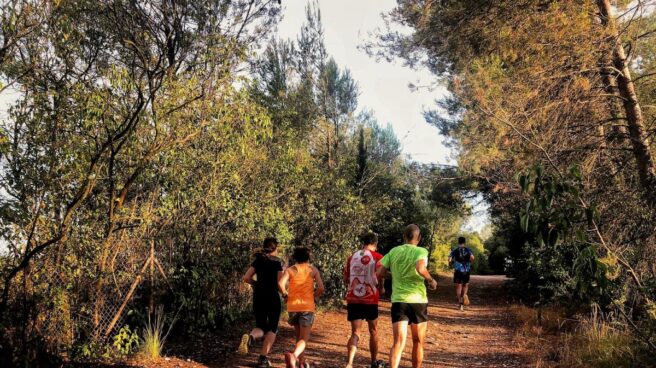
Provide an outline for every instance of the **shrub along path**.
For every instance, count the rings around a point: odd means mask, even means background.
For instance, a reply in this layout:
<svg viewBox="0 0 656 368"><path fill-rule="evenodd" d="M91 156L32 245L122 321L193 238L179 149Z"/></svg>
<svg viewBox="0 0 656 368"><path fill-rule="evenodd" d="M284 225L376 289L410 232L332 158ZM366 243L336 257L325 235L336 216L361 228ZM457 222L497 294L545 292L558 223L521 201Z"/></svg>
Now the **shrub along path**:
<svg viewBox="0 0 656 368"><path fill-rule="evenodd" d="M483 367L487 368L524 367L528 365L530 353L521 343L521 339L516 336L502 286L506 279L502 276L473 276L470 297L472 304L465 312L458 311L451 282L447 277L441 277L437 291L431 293L430 316L424 367ZM324 312L318 314L314 332L308 351L308 356L312 366L329 368L344 367L346 352L345 345L351 331L344 310ZM201 346L188 346L190 354L183 359L173 358L153 366L178 367L253 367L257 358L257 345L247 357L241 357L231 352L236 346L238 338L234 338L224 344L214 344L214 349L205 349ZM380 347L380 358L388 361L392 338L389 314L390 302L382 302L381 307L381 317L379 321ZM285 323L281 323L281 333L275 345L271 359L274 367L284 367L283 353L293 346L292 329ZM355 367L369 367L368 334L366 330L362 337ZM401 367L411 367L410 357L412 341L409 337Z"/></svg>

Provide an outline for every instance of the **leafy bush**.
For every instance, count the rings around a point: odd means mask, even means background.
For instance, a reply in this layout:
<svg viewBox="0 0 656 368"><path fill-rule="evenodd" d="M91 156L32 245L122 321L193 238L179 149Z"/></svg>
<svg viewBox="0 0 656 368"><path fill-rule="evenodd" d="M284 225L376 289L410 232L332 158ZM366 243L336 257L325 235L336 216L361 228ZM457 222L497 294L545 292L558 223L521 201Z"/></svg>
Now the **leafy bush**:
<svg viewBox="0 0 656 368"><path fill-rule="evenodd" d="M509 271L508 267L511 260L510 249L505 238L496 234L485 241L485 248L489 254L488 259L488 265L492 274L505 274Z"/></svg>
<svg viewBox="0 0 656 368"><path fill-rule="evenodd" d="M92 341L88 343L82 344L73 351L73 359L81 361L114 360L125 358L136 351L140 344L140 340L136 330L132 330L127 324L120 328L118 332L111 337L110 341L106 342L100 341Z"/></svg>
<svg viewBox="0 0 656 368"><path fill-rule="evenodd" d="M526 197L526 205L518 217L519 225L525 237L522 255L517 258L515 268L520 270L514 283L525 292L519 294L529 301L544 305L563 299L592 303L597 302L608 303L604 291L608 286L608 265L599 259L595 243L587 235L585 226L592 221L596 215L594 208L588 208L581 205L580 194L582 184L580 172L577 168L572 168L567 177L547 176L539 165L518 176L518 182Z"/></svg>
<svg viewBox="0 0 656 368"><path fill-rule="evenodd" d="M118 356L126 356L132 353L139 345L139 338L138 334L134 331L130 329L129 325L124 325L112 338L112 345L114 349Z"/></svg>

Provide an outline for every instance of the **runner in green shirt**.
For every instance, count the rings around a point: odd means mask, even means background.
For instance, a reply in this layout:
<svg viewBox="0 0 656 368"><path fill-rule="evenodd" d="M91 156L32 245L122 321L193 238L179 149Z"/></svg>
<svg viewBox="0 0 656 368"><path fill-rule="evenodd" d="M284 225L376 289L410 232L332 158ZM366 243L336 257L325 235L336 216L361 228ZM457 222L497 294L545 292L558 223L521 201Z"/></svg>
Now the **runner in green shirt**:
<svg viewBox="0 0 656 368"><path fill-rule="evenodd" d="M381 261L382 266L379 272L383 275L391 272L392 280L392 303L391 314L393 325L393 332L394 340L390 355L390 368L398 368L405 345L408 324L410 324L413 338L413 352L412 356L413 368L421 368L423 359L423 348L425 337L428 317L427 312L428 300L424 280L428 281L431 289L436 289L437 283L432 277L427 269L428 253L427 249L416 247L421 238L418 225L411 224L406 227L403 237L406 244L393 248Z"/></svg>

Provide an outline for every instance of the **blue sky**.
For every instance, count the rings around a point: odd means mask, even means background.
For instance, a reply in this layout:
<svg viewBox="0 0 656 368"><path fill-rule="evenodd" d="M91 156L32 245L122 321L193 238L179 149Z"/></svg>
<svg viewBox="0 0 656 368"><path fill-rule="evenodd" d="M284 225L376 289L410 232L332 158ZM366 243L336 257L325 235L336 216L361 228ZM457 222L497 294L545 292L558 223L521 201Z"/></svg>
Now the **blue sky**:
<svg viewBox="0 0 656 368"><path fill-rule="evenodd" d="M430 91L426 89L412 92L407 84L425 85L436 79L425 69L415 70L402 66L401 62L393 63L382 61L378 62L357 47L372 37L368 34L384 24L380 13L391 11L396 3L394 0L319 0L327 50L342 68L347 67L360 86L359 107L364 110L372 110L381 124L390 123L403 145L403 152L416 161L424 163L454 164L450 150L442 145L443 138L439 135L438 130L425 122L422 112L433 105L435 99L444 96L447 90L440 88ZM283 18L279 28L279 37L295 39L305 19L306 0L283 1Z"/></svg>

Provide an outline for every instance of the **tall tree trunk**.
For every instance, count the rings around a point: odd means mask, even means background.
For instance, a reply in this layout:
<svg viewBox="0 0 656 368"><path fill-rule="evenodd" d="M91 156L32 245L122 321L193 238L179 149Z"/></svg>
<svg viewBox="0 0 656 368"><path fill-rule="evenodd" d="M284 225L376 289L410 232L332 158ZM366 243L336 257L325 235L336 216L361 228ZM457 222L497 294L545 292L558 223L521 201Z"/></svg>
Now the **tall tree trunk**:
<svg viewBox="0 0 656 368"><path fill-rule="evenodd" d="M600 72L604 90L609 96L613 96L613 98L608 99L608 107L612 120L612 134L607 137L609 142L618 141L623 141L629 136L626 127L620 124L622 122L626 120L621 113L622 107L618 98L616 98L618 90L617 78L612 59L610 54L605 54L600 61Z"/></svg>
<svg viewBox="0 0 656 368"><path fill-rule="evenodd" d="M327 165L329 169L332 169L333 163L332 152L331 137L331 133L329 128L327 128L326 143L326 151L327 158L326 156L327 161Z"/></svg>
<svg viewBox="0 0 656 368"><path fill-rule="evenodd" d="M640 181L650 206L656 208L656 165L650 147L644 123L644 119L635 89L625 51L621 40L619 31L613 18L611 5L609 0L597 0L601 21L608 30L613 43L612 62L617 74L616 80L618 92L622 100L633 152L637 164Z"/></svg>
<svg viewBox="0 0 656 368"><path fill-rule="evenodd" d="M334 155L334 160L337 164L338 160L338 151L340 142L339 125L339 116L336 116L334 120L334 128L335 138L333 143Z"/></svg>
<svg viewBox="0 0 656 368"><path fill-rule="evenodd" d="M364 189L364 181L366 172L367 160L367 153L365 141L364 131L364 127L360 125L359 134L357 162L356 182L358 186L359 191L359 195L362 196Z"/></svg>
<svg viewBox="0 0 656 368"><path fill-rule="evenodd" d="M619 169L622 165L617 161L618 157L614 155L608 150L609 146L616 147L624 147L627 142L628 132L623 123L626 119L622 116L620 100L616 96L618 90L615 70L611 66L612 64L611 55L607 54L602 57L600 61L600 73L604 90L606 94L614 97L607 99L608 112L611 118L610 121L611 127L609 132L606 128L606 122L600 123L597 128L598 134L600 138L600 146L601 150L600 159L601 163L609 165L613 173L618 173ZM613 175L613 181L622 188L624 181L623 175Z"/></svg>

